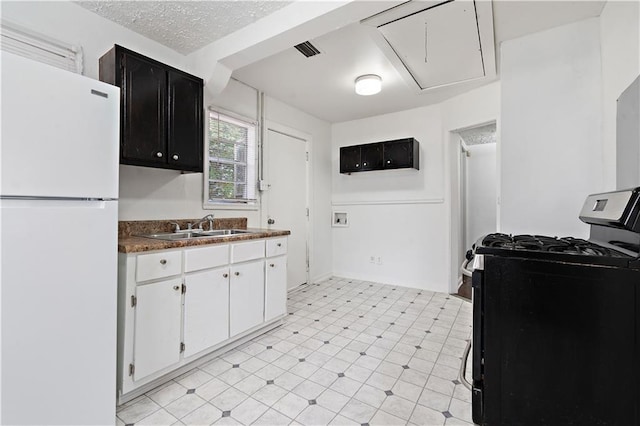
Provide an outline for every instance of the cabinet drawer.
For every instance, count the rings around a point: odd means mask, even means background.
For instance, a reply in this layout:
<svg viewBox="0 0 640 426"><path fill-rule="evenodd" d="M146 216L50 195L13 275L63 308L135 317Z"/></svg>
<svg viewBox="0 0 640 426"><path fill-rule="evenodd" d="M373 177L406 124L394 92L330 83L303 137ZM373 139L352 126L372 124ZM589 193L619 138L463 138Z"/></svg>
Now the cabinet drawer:
<svg viewBox="0 0 640 426"><path fill-rule="evenodd" d="M185 250L185 272L195 271L225 265L229 263L229 244L223 244L221 245L217 245Z"/></svg>
<svg viewBox="0 0 640 426"><path fill-rule="evenodd" d="M266 256L269 257L275 256L282 255L287 253L287 238L286 237L282 238L278 238L270 239L266 241Z"/></svg>
<svg viewBox="0 0 640 426"><path fill-rule="evenodd" d="M265 254L265 240L259 240L257 241L253 241L235 244L231 244L231 263L236 263L250 260L255 259L263 258Z"/></svg>
<svg viewBox="0 0 640 426"><path fill-rule="evenodd" d="M182 269L181 261L182 257L181 251L170 251L172 252L154 253L137 256L136 273L136 281L140 282L180 274Z"/></svg>

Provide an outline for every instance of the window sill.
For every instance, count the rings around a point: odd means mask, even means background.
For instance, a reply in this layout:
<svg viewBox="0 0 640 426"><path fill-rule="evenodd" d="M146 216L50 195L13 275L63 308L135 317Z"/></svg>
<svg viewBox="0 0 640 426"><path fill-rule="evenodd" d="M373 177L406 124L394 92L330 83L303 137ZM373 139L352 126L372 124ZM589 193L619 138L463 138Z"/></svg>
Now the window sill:
<svg viewBox="0 0 640 426"><path fill-rule="evenodd" d="M257 204L240 204L218 203L206 203L202 205L204 210L227 210L250 211L258 211L261 205Z"/></svg>

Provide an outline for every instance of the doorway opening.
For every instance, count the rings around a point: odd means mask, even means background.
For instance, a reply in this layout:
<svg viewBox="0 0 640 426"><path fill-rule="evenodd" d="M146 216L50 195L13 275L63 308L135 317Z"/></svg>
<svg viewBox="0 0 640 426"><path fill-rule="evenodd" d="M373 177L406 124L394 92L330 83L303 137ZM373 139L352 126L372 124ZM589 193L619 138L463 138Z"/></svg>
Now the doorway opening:
<svg viewBox="0 0 640 426"><path fill-rule="evenodd" d="M452 207L451 211L452 235L452 275L454 287L452 292L471 299L471 280L467 264L469 259L467 253L478 239L487 234L496 232L498 223L497 196L498 185L497 174L497 145L496 122L489 123L459 130L452 134L451 153Z"/></svg>

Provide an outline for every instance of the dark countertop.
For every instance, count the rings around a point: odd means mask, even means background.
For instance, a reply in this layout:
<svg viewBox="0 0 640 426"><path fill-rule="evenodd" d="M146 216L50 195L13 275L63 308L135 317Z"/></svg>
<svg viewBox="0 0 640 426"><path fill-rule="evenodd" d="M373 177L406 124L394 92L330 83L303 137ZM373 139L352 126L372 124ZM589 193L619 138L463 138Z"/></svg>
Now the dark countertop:
<svg viewBox="0 0 640 426"><path fill-rule="evenodd" d="M254 228L246 228L247 218L235 218L233 219L215 219L213 229L247 229L252 234L241 234L203 238L197 238L185 240L170 241L141 237L139 235L167 232L173 232L171 222L181 223L181 227L186 227L186 223L196 220L181 220L141 221L119 221L118 252L123 253L138 253L148 251L219 244L265 238L290 235L290 231Z"/></svg>

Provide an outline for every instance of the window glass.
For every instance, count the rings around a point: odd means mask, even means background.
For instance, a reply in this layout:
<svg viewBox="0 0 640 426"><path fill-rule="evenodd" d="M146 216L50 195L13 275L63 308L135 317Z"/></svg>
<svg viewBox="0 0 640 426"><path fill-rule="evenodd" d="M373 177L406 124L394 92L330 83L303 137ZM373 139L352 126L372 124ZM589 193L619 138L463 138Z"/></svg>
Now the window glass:
<svg viewBox="0 0 640 426"><path fill-rule="evenodd" d="M240 204L251 205L256 203L256 139L257 127L254 122L229 116L212 109L209 113L208 146L208 155L205 161L205 165L207 180L205 187L204 205L224 204L235 205Z"/></svg>

